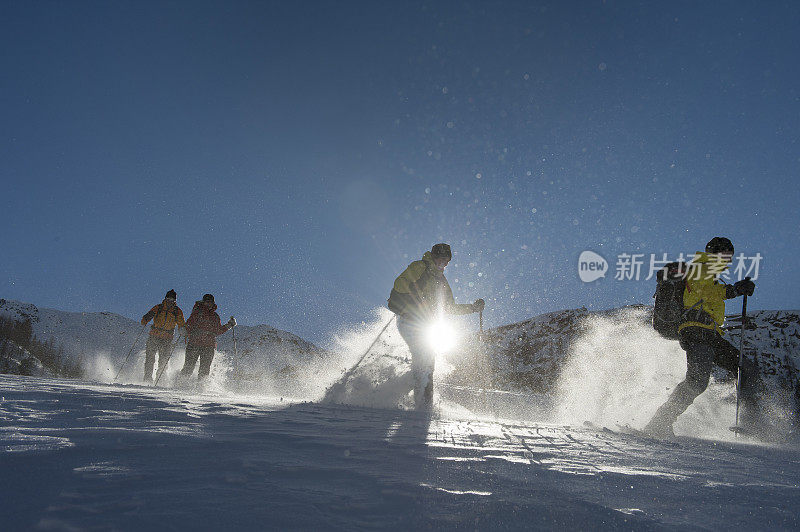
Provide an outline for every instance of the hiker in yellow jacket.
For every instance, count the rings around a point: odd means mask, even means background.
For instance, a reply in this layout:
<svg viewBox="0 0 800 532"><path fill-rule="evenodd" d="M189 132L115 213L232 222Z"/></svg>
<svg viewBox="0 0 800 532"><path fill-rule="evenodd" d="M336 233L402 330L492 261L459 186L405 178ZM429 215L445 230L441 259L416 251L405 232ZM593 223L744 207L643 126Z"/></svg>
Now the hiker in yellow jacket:
<svg viewBox="0 0 800 532"><path fill-rule="evenodd" d="M433 246L430 252L425 252L421 260L412 262L396 279L388 301L388 308L397 315L397 326L412 355L412 373L414 380L414 390L415 406L419 408L430 407L433 396L433 374L435 367L435 353L426 336L426 330L441 312L449 314L465 314L482 311L485 304L481 298L470 304L456 304L451 287L444 275L444 269L453 257L449 244L440 243Z"/></svg>
<svg viewBox="0 0 800 532"><path fill-rule="evenodd" d="M185 321L182 311L176 304L176 294L175 290L169 290L161 304L156 305L140 319L143 326L153 319L153 323L146 344L146 354L144 376L143 381L147 384L153 384L153 369L157 352L159 356L159 366L158 371L160 372L171 350L175 327L185 327Z"/></svg>
<svg viewBox="0 0 800 532"><path fill-rule="evenodd" d="M687 370L685 380L677 385L667 401L658 410L644 430L658 437L668 437L673 435L672 426L677 419L708 386L713 364L718 365L736 374L739 364L739 351L722 337L722 327L725 317L725 300L744 295L752 295L756 285L749 279L740 280L731 286L718 281L719 275L728 267L734 254L734 248L730 240L724 237L715 237L705 246L705 252L698 252L688 269L683 297L684 312L682 321L678 327L680 344L687 357ZM757 414L756 401L757 374L752 361L745 357L742 366L741 396L745 421L752 421Z"/></svg>

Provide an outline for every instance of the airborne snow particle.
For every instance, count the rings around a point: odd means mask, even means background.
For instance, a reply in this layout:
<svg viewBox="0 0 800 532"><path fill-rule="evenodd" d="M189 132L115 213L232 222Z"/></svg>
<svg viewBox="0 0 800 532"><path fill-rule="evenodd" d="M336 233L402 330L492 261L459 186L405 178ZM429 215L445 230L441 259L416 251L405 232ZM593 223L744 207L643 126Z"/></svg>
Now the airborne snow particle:
<svg viewBox="0 0 800 532"><path fill-rule="evenodd" d="M482 178L482 174L480 173L476 173L475 177L478 179L481 179Z"/></svg>
<svg viewBox="0 0 800 532"><path fill-rule="evenodd" d="M599 70L601 71L605 71L607 69L607 65L605 62L601 62L598 66Z"/></svg>

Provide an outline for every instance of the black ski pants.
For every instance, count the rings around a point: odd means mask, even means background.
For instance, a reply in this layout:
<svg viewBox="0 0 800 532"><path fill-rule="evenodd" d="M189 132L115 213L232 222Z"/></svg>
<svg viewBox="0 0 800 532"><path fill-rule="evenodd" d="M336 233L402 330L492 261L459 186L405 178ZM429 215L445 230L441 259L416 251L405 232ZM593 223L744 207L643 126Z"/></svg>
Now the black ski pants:
<svg viewBox="0 0 800 532"><path fill-rule="evenodd" d="M199 367L198 378L208 377L215 352L214 346L205 346L187 345L184 365L180 373L184 376L190 376L193 372L199 358Z"/></svg>
<svg viewBox="0 0 800 532"><path fill-rule="evenodd" d="M739 366L739 351L731 344L715 331L698 327L687 327L680 331L680 345L686 353L687 361L686 377L673 391L666 403L659 408L651 422L653 426L671 426L677 419L707 387L714 364L736 374ZM743 407L752 411L755 407L756 373L756 367L746 356L743 360L741 380L741 398Z"/></svg>

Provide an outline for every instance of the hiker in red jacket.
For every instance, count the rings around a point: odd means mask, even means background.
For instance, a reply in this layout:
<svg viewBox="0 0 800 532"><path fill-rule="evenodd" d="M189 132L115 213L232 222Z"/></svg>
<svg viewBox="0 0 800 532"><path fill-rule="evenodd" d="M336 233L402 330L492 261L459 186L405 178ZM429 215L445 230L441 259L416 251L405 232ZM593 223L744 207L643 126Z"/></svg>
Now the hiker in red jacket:
<svg viewBox="0 0 800 532"><path fill-rule="evenodd" d="M180 373L184 377L190 376L193 372L199 358L200 363L198 376L199 380L209 375L212 361L215 353L216 343L216 337L224 333L236 325L236 321L233 317L223 326L221 320L216 311L217 307L214 300L214 296L206 293L201 300L196 302L189 318L186 322L187 340L185 363Z"/></svg>

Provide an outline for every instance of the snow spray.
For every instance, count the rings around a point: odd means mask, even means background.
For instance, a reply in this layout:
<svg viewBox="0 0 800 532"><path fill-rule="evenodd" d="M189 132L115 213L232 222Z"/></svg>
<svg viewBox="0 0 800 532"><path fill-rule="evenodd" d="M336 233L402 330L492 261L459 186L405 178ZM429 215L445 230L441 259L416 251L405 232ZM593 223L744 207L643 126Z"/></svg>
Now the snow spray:
<svg viewBox="0 0 800 532"><path fill-rule="evenodd" d="M612 428L621 424L640 429L647 423L659 406L665 402L676 385L684 379L686 370L686 357L678 342L662 338L649 324L650 314L646 308L625 308L606 314L595 314L584 318L583 333L574 342L556 388L554 422L577 425L587 421ZM735 387L732 382L717 383L713 380L709 387L679 419L674 427L676 434L731 439L728 429L735 407Z"/></svg>

